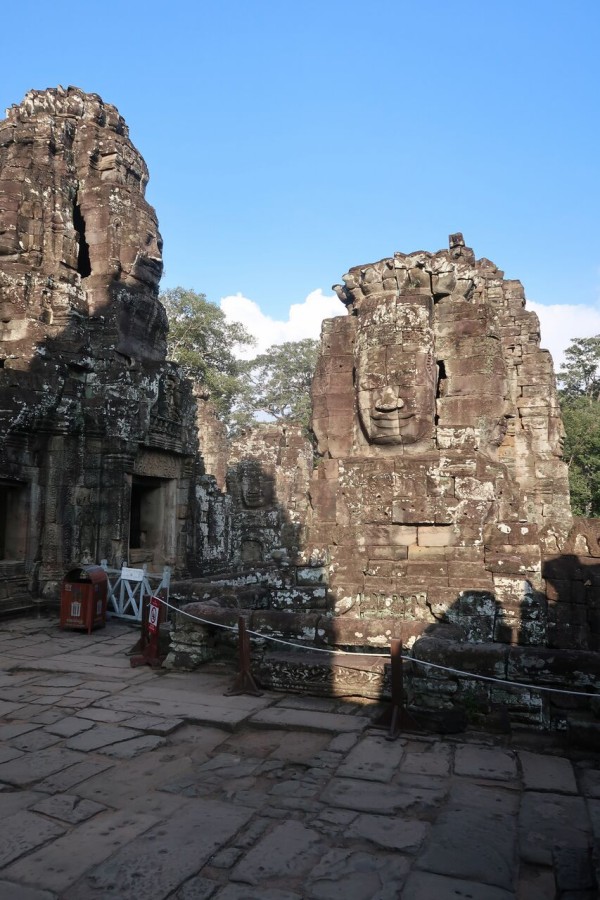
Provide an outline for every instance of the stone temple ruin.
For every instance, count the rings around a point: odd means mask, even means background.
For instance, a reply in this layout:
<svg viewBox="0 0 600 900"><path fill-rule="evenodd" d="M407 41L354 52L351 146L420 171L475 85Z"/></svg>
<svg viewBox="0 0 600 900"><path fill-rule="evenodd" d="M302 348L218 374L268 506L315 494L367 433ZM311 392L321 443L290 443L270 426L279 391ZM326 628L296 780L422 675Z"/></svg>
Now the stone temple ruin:
<svg viewBox="0 0 600 900"><path fill-rule="evenodd" d="M149 173L116 109L75 88L31 92L0 124L0 380L2 435L0 458L0 603L5 612L32 604L32 597L54 599L64 570L83 561L173 566L177 600L215 627L177 616L167 664L191 666L232 650L233 637L215 626L235 623L241 614L253 630L306 648L254 642L254 669L265 684L315 692L381 696L387 689L386 653L394 637L413 658L510 681L597 690L600 680L600 530L595 520L572 521L552 360L540 346L538 317L526 310L523 288L486 259L477 259L460 234L451 235L448 251L404 253L351 269L337 288L341 316L324 322L313 392L314 445L294 426L259 425L228 443L203 396L166 357L167 321L157 293L163 263L156 217L143 196ZM488 715L509 709L511 720L541 725L589 715L588 700L564 701L525 689L515 690L413 665L410 687L415 706L442 709L461 703Z"/></svg>

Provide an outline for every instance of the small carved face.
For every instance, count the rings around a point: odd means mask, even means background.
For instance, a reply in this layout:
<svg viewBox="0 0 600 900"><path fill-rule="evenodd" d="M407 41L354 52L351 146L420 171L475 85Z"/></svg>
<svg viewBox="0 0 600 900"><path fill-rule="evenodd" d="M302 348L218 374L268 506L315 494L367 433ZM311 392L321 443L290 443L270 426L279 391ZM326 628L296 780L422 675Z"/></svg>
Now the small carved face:
<svg viewBox="0 0 600 900"><path fill-rule="evenodd" d="M259 508L268 505L269 499L269 492L262 472L260 467L257 463L249 462L244 462L240 464L239 477L242 501L245 507L251 509Z"/></svg>

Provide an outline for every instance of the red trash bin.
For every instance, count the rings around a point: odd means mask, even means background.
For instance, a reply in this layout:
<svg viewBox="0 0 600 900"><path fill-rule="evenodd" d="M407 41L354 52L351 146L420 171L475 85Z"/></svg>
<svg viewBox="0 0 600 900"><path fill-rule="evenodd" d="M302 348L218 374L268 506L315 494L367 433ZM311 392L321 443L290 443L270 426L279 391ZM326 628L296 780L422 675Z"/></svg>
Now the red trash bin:
<svg viewBox="0 0 600 900"><path fill-rule="evenodd" d="M85 629L89 635L94 627L105 627L108 590L108 579L103 567L92 565L74 568L68 571L62 583L60 611L60 628Z"/></svg>

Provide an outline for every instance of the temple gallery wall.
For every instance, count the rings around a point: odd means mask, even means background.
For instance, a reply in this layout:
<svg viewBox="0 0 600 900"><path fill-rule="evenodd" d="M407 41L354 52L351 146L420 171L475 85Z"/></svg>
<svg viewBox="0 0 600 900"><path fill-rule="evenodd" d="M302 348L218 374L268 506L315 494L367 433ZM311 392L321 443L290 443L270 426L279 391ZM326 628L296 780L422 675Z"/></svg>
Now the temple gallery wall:
<svg viewBox="0 0 600 900"><path fill-rule="evenodd" d="M572 520L552 359L540 346L538 317L526 308L523 286L466 246L461 234L450 235L448 250L407 252L351 268L337 287L341 316L324 322L313 390L313 441L294 426L259 425L230 441L202 394L166 357L167 319L158 298L162 244L154 211L144 198L148 172L117 110L96 95L62 88L31 92L0 121L0 611L13 611L56 598L63 572L82 561L174 568L176 596L209 621L232 624L242 612L255 631L308 646L307 652L264 643L256 647L256 669L264 683L292 689L378 696L387 689L382 654L395 636L415 658L516 681L597 689L600 678L600 528L595 520ZM595 716L588 700L569 703L524 690L514 691L416 667L411 684L415 705L443 708L466 702L486 714L509 710L512 720L544 725ZM230 650L224 632L179 617L167 664L191 666ZM313 648L341 650L335 658L309 652Z"/></svg>

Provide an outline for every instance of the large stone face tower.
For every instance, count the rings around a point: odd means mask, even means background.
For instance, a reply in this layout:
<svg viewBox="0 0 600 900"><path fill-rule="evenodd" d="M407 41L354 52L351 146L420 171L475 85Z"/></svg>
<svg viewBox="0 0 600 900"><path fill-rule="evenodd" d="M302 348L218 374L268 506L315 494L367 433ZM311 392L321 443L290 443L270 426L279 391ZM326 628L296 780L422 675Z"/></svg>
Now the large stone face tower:
<svg viewBox="0 0 600 900"><path fill-rule="evenodd" d="M539 323L534 313L526 311L521 283L509 280L487 259L477 261L459 234L450 236L450 251L402 254L350 270L336 290L350 315L324 322L321 355L314 383L314 428L323 462L311 487L313 517L308 529L307 554L327 559L333 614L362 619L367 630L384 627L379 619L391 617L416 634L435 621L459 618L477 640L500 640L517 632L525 643L544 643L546 613L541 573L542 556L560 549L571 527L567 470L561 458L562 428L550 355L539 347Z"/></svg>
<svg viewBox="0 0 600 900"><path fill-rule="evenodd" d="M115 108L73 87L30 92L19 106L13 106L0 126L0 460L0 559L7 575L51 590L66 568L83 557L120 564L122 559L184 568L191 541L185 537L191 481L197 448L191 390L174 365L165 363L167 320L157 294L162 267L161 243L156 216L144 197L148 174L144 161L129 139L127 126Z"/></svg>

